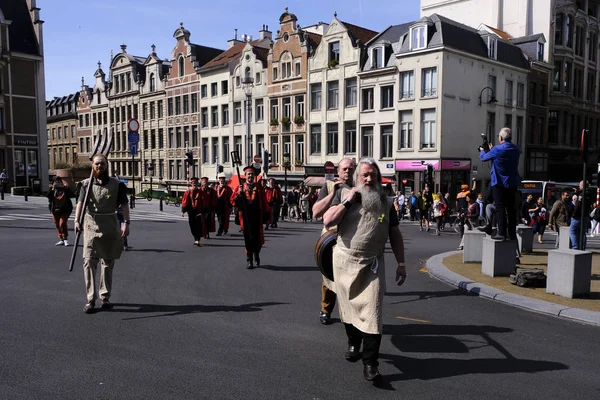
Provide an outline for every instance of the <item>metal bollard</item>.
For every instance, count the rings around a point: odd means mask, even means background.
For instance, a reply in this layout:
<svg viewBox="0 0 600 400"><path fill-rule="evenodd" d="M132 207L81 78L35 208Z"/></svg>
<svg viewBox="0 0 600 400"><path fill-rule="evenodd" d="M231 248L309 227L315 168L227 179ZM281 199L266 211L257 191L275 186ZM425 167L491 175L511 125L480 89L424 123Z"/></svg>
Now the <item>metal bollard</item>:
<svg viewBox="0 0 600 400"><path fill-rule="evenodd" d="M2 187L0 191L0 200L4 200L5 199L4 196L4 188Z"/></svg>
<svg viewBox="0 0 600 400"><path fill-rule="evenodd" d="M28 201L28 188L25 188L24 191L24 200L27 201Z"/></svg>
<svg viewBox="0 0 600 400"><path fill-rule="evenodd" d="M160 197L159 204L159 210L162 211L163 211L163 197Z"/></svg>

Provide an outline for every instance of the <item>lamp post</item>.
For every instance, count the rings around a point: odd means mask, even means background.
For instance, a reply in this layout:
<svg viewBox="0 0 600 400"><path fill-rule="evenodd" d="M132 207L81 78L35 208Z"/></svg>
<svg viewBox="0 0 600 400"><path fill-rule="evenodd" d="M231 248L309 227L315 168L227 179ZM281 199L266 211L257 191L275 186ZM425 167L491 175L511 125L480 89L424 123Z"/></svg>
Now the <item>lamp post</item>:
<svg viewBox="0 0 600 400"><path fill-rule="evenodd" d="M251 144L251 134L250 129L251 117L252 101L251 103L253 85L254 79L248 73L242 78L241 82L244 88L246 99L246 157L247 160L246 165L252 165Z"/></svg>
<svg viewBox="0 0 600 400"><path fill-rule="evenodd" d="M290 165L290 154L288 153L283 153L283 157L284 177L284 192L287 198L288 185L287 180L287 171Z"/></svg>
<svg viewBox="0 0 600 400"><path fill-rule="evenodd" d="M482 104L482 98L483 92L487 89L489 89L491 91L491 95L490 99L484 104L489 104L496 103L498 102L495 96L495 94L493 88L492 88L488 86L488 87L483 88L479 96L479 101L478 105L481 106Z"/></svg>

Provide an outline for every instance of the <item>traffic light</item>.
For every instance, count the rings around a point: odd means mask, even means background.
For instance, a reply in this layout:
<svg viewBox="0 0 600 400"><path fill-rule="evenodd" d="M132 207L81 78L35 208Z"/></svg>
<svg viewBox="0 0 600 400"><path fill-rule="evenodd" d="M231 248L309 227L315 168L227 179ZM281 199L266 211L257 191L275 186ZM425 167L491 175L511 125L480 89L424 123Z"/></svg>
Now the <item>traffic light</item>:
<svg viewBox="0 0 600 400"><path fill-rule="evenodd" d="M433 189L433 183L434 179L433 174L433 167L431 164L427 164L425 174L424 180L426 185L428 185L431 192Z"/></svg>
<svg viewBox="0 0 600 400"><path fill-rule="evenodd" d="M265 149L263 152L262 158L263 172L264 174L268 174L269 166L270 160L271 162L271 157L268 151Z"/></svg>
<svg viewBox="0 0 600 400"><path fill-rule="evenodd" d="M189 151L185 153L186 157L185 161L189 164L187 165L194 165L194 160L192 151Z"/></svg>
<svg viewBox="0 0 600 400"><path fill-rule="evenodd" d="M224 169L222 165L218 165L218 173L223 173Z"/></svg>
<svg viewBox="0 0 600 400"><path fill-rule="evenodd" d="M600 188L600 174L598 173L594 173L596 174L592 174L592 181L596 186Z"/></svg>

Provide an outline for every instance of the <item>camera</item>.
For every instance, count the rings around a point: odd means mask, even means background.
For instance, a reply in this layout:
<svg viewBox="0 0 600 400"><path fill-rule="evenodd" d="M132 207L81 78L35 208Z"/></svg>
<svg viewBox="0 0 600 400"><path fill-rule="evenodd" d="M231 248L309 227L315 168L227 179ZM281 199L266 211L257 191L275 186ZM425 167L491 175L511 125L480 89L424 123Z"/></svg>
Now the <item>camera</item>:
<svg viewBox="0 0 600 400"><path fill-rule="evenodd" d="M485 133L481 133L482 143L480 147L478 147L478 151L480 151L481 147L483 149L485 153L489 152L490 148L489 147L489 142L486 134Z"/></svg>

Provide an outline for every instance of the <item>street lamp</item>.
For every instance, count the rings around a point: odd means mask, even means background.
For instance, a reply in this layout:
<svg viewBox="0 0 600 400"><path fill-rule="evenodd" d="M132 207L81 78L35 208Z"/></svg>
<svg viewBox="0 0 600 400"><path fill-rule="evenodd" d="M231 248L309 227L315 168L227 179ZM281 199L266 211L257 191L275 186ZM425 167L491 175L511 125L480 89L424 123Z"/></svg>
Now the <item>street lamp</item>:
<svg viewBox="0 0 600 400"><path fill-rule="evenodd" d="M482 104L482 95L485 90L488 89L491 91L491 95L490 99L486 102L484 103L489 104L496 103L498 102L495 96L495 94L493 88L492 88L488 86L488 87L483 88L479 96L479 106L483 105Z"/></svg>
<svg viewBox="0 0 600 400"><path fill-rule="evenodd" d="M290 154L286 152L287 153L283 153L283 157L284 177L284 186L285 190L284 191L287 196L287 186L288 188L287 179L287 173L288 169L290 166Z"/></svg>
<svg viewBox="0 0 600 400"><path fill-rule="evenodd" d="M247 165L252 165L251 144L251 134L250 129L251 115L252 103L251 103L253 84L254 80L250 74L246 73L241 82L243 86L246 97L246 121L247 125L246 130L246 151Z"/></svg>
<svg viewBox="0 0 600 400"><path fill-rule="evenodd" d="M150 198L152 196L153 184L154 168L154 164L151 162L150 161L147 165L148 175L149 173L150 179L150 185L149 196Z"/></svg>

